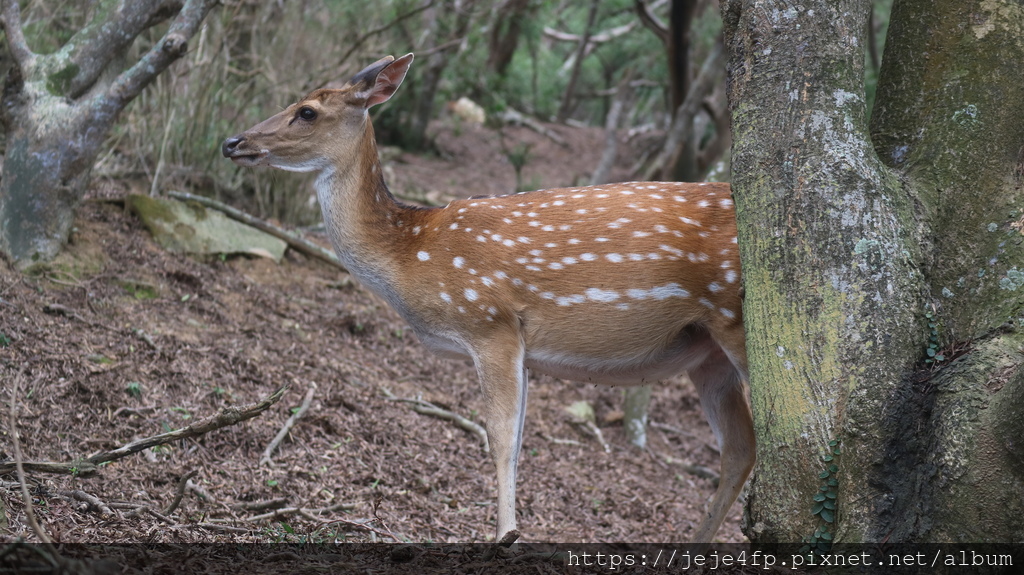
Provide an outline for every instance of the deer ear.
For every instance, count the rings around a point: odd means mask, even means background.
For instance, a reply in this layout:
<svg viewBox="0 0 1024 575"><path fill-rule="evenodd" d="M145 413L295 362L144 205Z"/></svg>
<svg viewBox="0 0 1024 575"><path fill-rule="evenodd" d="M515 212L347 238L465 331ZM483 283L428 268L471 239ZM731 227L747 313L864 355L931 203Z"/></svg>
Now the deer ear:
<svg viewBox="0 0 1024 575"><path fill-rule="evenodd" d="M368 108L387 101L398 89L405 77L414 57L412 52L397 59L391 56L387 56L368 66L354 76L347 84L353 88L353 94L356 98L364 101L364 107Z"/></svg>

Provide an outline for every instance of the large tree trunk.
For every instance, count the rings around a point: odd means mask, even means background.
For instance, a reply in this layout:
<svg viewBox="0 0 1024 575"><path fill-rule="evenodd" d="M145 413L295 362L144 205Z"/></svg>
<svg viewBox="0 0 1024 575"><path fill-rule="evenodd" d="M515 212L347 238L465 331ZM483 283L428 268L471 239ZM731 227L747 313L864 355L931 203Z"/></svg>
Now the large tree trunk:
<svg viewBox="0 0 1024 575"><path fill-rule="evenodd" d="M6 81L0 113L7 132L7 148L0 185L0 250L22 267L54 257L68 238L76 206L86 191L91 167L108 132L122 109L151 81L186 51L186 43L217 0L152 0L123 3L118 0L102 0L93 8L93 18L58 51L45 55L32 52L22 33L19 3L12 0L3 0L1 19L13 65ZM115 69L127 48L142 31L171 16L175 16L165 36L133 66L123 72Z"/></svg>
<svg viewBox="0 0 1024 575"><path fill-rule="evenodd" d="M863 81L870 0L815 1L803 3L731 0L722 4L730 56L729 77L734 137L733 180L746 294L745 311L759 459L749 499L749 535L756 541L799 541L823 530L840 541L1020 541L1024 519L1024 464L1020 442L1024 405L1022 338L1018 331L1024 284L1021 203L1024 142L1024 88L1018 65L1024 58L1024 9L1017 1L896 0L874 115L874 140L867 127ZM824 505L814 499L823 485L829 493Z"/></svg>

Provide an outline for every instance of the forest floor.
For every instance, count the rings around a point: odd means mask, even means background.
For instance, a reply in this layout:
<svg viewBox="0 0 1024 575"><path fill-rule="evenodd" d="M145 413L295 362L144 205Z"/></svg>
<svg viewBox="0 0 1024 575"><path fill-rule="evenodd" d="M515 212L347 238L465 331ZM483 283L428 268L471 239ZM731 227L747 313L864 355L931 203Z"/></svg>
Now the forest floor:
<svg viewBox="0 0 1024 575"><path fill-rule="evenodd" d="M193 438L151 449L105 464L92 477L29 472L27 480L42 529L57 542L140 542L144 543L386 541L477 542L493 540L496 472L479 439L450 422L411 411L409 404L388 398L420 398L480 423L482 397L471 364L433 357L386 304L332 267L289 251L280 265L266 259L237 257L204 260L164 252L107 188L130 189L124 182L98 182L96 197L82 205L68 250L53 264L24 277L0 262L0 386L4 400L0 463L14 459L7 402L14 394L23 460L68 462L142 438L187 426L228 408L259 401L284 384L290 386L282 400L258 417ZM719 469L718 449L690 383L683 377L654 388L647 450L630 447L621 425L622 389L569 382L531 373L528 411L518 482L518 518L523 542L684 542L691 535L715 488L712 480L692 475L687 464ZM439 126L436 156L397 153L387 162L393 190L452 196L512 192L516 177L491 128ZM605 136L601 130L558 126L569 145L562 147L524 128L505 128L504 145L532 145L523 178L540 187L580 184L599 161ZM24 503L13 473L0 476L0 541L38 540L26 523ZM590 402L610 451L572 421L565 408L580 400ZM260 465L260 456L313 385L312 403L267 464ZM735 504L717 539L742 543L740 504ZM636 161L635 143L623 142L618 178ZM183 476L194 473L178 506L168 511Z"/></svg>

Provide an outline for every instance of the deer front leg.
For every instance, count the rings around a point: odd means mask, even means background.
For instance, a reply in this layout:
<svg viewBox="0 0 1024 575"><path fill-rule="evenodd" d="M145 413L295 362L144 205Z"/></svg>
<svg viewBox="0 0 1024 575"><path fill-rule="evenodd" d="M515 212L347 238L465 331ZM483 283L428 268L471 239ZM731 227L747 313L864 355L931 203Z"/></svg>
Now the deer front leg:
<svg viewBox="0 0 1024 575"><path fill-rule="evenodd" d="M484 396L485 403L483 411L486 418L486 429L492 457L497 471L498 495L496 541L500 541L508 533L516 529L515 507L517 466L521 447L526 409L527 389L527 374L523 363L525 350L523 341L519 334L510 335L489 340L486 344L478 347L475 362Z"/></svg>

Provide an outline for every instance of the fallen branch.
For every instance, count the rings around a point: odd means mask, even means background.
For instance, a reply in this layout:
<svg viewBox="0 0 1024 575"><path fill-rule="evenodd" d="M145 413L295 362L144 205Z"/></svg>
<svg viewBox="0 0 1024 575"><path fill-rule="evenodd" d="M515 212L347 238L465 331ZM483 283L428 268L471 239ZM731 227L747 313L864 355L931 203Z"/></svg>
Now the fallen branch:
<svg viewBox="0 0 1024 575"><path fill-rule="evenodd" d="M346 268L341 264L334 252L330 251L302 238L298 234L286 230L213 199L184 192L170 191L166 195L179 200L195 202L207 207L220 211L229 217L285 241L293 249L304 254L321 260L347 272Z"/></svg>
<svg viewBox="0 0 1024 575"><path fill-rule="evenodd" d="M88 506L87 510L94 510L99 512L101 518L108 519L116 515L109 506L97 497L81 490L58 490L56 495L65 499L83 502Z"/></svg>
<svg viewBox="0 0 1024 575"><path fill-rule="evenodd" d="M309 408L313 398L316 388L316 384L311 382L309 388L299 409L291 415L267 447L260 458L259 465L268 465L272 462L271 457L273 453L288 434L297 421Z"/></svg>
<svg viewBox="0 0 1024 575"><path fill-rule="evenodd" d="M220 413L197 422L185 428L134 441L116 449L95 454L87 458L64 463L56 462L27 462L23 464L24 469L35 472L67 474L86 476L96 473L99 465L116 460L149 448L203 435L211 431L232 425L256 417L280 400L289 386L285 385L263 400L240 408L230 407L222 409ZM10 474L17 466L13 463L2 463L0 467L0 474Z"/></svg>
<svg viewBox="0 0 1024 575"><path fill-rule="evenodd" d="M407 543L401 539L388 529L387 531L381 530L371 526L368 524L378 519L367 519L360 521L341 519L336 519L327 523L327 525L338 523L354 527L368 531L372 534L389 537L398 543Z"/></svg>
<svg viewBox="0 0 1024 575"><path fill-rule="evenodd" d="M420 399L400 398L392 394L389 390L381 388L385 396L388 400L401 402L409 404L412 410L418 413L435 417L445 420L451 421L461 428L475 434L481 439L485 453L489 453L489 444L486 431L482 426L456 413L446 410L426 401Z"/></svg>
<svg viewBox="0 0 1024 575"><path fill-rule="evenodd" d="M228 519L212 518L207 521L215 524L237 522L244 522L248 523L259 522L283 518L290 515L297 514L309 514L314 515L324 513L328 513L341 510L351 510L357 506L353 503L340 503L324 508L316 508L286 507L262 514L239 519L234 518Z"/></svg>
<svg viewBox="0 0 1024 575"><path fill-rule="evenodd" d="M546 127L539 122L511 108L508 108L497 115L498 119L507 124L522 125L527 127L550 139L559 145L565 147L569 145L564 138L556 132Z"/></svg>

